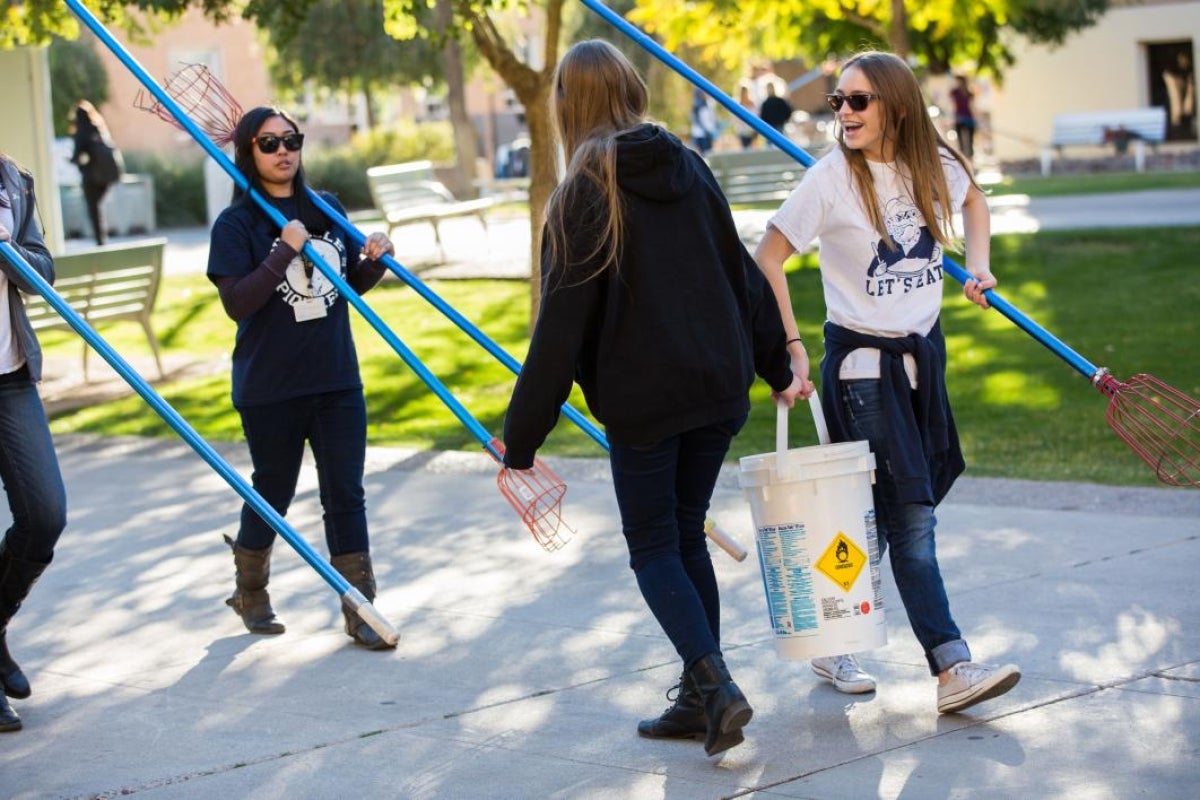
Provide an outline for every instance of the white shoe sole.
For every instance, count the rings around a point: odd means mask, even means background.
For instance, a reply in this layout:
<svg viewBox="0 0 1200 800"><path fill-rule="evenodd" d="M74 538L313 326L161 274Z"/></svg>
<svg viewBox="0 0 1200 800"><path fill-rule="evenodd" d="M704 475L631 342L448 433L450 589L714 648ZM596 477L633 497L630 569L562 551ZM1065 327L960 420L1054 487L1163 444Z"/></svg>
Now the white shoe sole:
<svg viewBox="0 0 1200 800"><path fill-rule="evenodd" d="M938 697L938 713L953 713L964 710L981 702L1003 695L1015 687L1021 678L1020 670L1012 669L999 669L992 679L951 696L944 698Z"/></svg>
<svg viewBox="0 0 1200 800"><path fill-rule="evenodd" d="M873 692L877 689L874 679L869 679L852 682L838 681L830 671L811 663L812 672L822 678L831 682L837 691L847 694L864 694Z"/></svg>

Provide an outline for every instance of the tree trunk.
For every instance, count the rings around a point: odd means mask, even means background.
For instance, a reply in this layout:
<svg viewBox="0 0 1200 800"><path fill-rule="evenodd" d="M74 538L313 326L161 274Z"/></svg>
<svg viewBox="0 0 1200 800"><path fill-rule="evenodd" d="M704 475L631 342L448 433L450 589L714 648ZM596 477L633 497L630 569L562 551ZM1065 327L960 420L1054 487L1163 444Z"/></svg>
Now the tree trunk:
<svg viewBox="0 0 1200 800"><path fill-rule="evenodd" d="M903 59L907 60L910 50L907 12L903 0L890 0L891 18L888 30L888 42L893 53Z"/></svg>
<svg viewBox="0 0 1200 800"><path fill-rule="evenodd" d="M558 42L561 29L563 0L544 0L544 45L541 69L535 70L517 57L491 18L485 12L472 15L471 35L483 56L508 87L512 89L524 106L530 137L530 194L529 198L531 237L531 325L536 320L541 298L540 250L542 229L545 219L546 205L557 183L557 162L555 145L547 101L558 58Z"/></svg>
<svg viewBox="0 0 1200 800"><path fill-rule="evenodd" d="M455 143L456 162L452 190L458 197L474 197L477 193L475 187L477 149L475 131L466 109L464 71L461 49L457 39L448 36L443 43L442 58L444 74L447 85L447 100ZM451 24L453 16L453 0L437 0L436 11L436 22L439 32L443 31Z"/></svg>

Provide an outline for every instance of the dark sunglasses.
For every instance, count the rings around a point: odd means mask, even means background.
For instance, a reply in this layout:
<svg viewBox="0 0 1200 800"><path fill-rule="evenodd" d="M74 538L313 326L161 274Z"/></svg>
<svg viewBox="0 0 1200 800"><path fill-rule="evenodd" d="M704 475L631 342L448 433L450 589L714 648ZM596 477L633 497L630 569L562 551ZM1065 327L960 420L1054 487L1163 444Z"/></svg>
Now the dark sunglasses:
<svg viewBox="0 0 1200 800"><path fill-rule="evenodd" d="M851 95L833 94L827 94L826 99L828 106L835 112L839 112L844 104L848 105L852 111L861 112L866 110L871 100L877 100L881 98L878 94L864 93L856 93Z"/></svg>
<svg viewBox="0 0 1200 800"><path fill-rule="evenodd" d="M304 140L304 134L293 132L280 137L273 134L266 134L258 136L255 141L260 151L266 154L276 153L281 143L289 153L301 150Z"/></svg>

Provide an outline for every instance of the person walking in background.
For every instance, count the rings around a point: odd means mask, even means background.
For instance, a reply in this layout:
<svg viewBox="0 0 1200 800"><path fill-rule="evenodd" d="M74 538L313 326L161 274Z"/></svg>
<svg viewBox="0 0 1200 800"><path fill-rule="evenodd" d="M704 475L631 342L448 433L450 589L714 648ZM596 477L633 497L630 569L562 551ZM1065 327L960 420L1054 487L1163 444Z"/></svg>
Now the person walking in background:
<svg viewBox="0 0 1200 800"><path fill-rule="evenodd" d="M693 101L690 116L691 127L690 134L693 147L703 156L708 154L712 148L718 131L718 127L715 113L708 95L701 88L695 88L693 96Z"/></svg>
<svg viewBox="0 0 1200 800"><path fill-rule="evenodd" d="M954 86L950 94L954 109L954 130L959 149L968 162L972 162L974 157L974 136L977 126L977 121L974 110L974 95L970 88L966 77L962 75L956 75L954 81Z"/></svg>
<svg viewBox="0 0 1200 800"><path fill-rule="evenodd" d="M753 146L754 142L758 135L756 130L742 119L735 117L734 123L736 134L743 150L750 150ZM738 104L751 115L758 116L758 107L754 101L751 90L751 86L744 81L738 87Z"/></svg>
<svg viewBox="0 0 1200 800"><path fill-rule="evenodd" d="M55 546L67 523L66 492L44 408L35 384L42 378L42 350L26 314L20 292L33 293L37 291L6 258L0 257L0 471L13 521L0 541L0 710L0 733L20 730L23 724L7 698L25 699L31 695L31 684L8 649L8 625L54 557ZM33 177L0 152L0 241L7 242L45 281L54 283L54 264L35 216L36 203Z"/></svg>
<svg viewBox="0 0 1200 800"><path fill-rule="evenodd" d="M790 371L780 313L765 280L742 244L727 204L705 162L670 133L646 120L648 98L644 81L617 48L599 39L571 46L554 74L551 115L567 159L566 175L550 198L542 256L543 293L528 355L513 392L504 425L505 469L529 469L577 378L591 412L607 429L614 488L632 568L642 597L680 656L683 668L673 706L657 718L640 722L638 732L650 738L702 738L708 756L738 745L753 711L727 669L720 646L720 597L703 527L711 496L729 445L748 417L748 388L760 374L787 405L812 391Z"/></svg>
<svg viewBox="0 0 1200 800"><path fill-rule="evenodd" d="M367 429L365 401L345 297L301 252L306 242L360 294L369 290L383 277L385 266L377 260L395 250L385 234L368 235L362 250L318 211L307 194L301 155L304 137L293 119L278 108L258 107L243 114L234 132L235 164L251 185L289 220L282 232L242 189L235 189L234 202L220 214L212 229L207 275L217 288L226 314L238 324L232 359L232 393L253 463L252 487L282 516L293 500L306 442L311 446L317 468L326 539L333 567L370 601L375 597L376 586L370 554L363 481ZM275 531L248 505L243 506L236 542L225 537L233 551L237 588L227 601L252 633L277 634L285 630L273 611L267 589ZM356 613L343 609L346 631L356 643L374 650L390 647ZM340 212L338 200L326 194L325 199Z"/></svg>
<svg viewBox="0 0 1200 800"><path fill-rule="evenodd" d="M124 170L121 155L113 142L104 119L90 102L83 100L77 104L74 113L74 149L71 160L81 170L82 188L88 215L97 245L104 245L107 240L107 227L102 207L103 200L113 185L119 181Z"/></svg>
<svg viewBox="0 0 1200 800"><path fill-rule="evenodd" d="M758 114L764 122L781 133L785 133L786 125L790 120L794 110L791 104L783 97L779 95L775 82L766 82L766 97L763 101Z"/></svg>
<svg viewBox="0 0 1200 800"><path fill-rule="evenodd" d="M939 320L943 292L942 249L955 246L954 213L963 214L966 267L973 277L963 289L968 300L986 309L989 305L984 292L997 284L990 270L990 218L985 196L973 179L969 163L946 144L931 122L916 78L903 60L889 53L866 52L845 62L835 93L826 96L839 124L839 146L815 164L772 218L755 258L768 278L784 316L794 373L806 378L811 367L794 319L782 265L787 258L819 237L819 261L827 313L821 399L833 442L867 440L877 461L873 495L880 553L889 552L895 580L912 628L937 681L937 710L942 713L956 712L1009 691L1021 678L1016 665L993 667L976 663L952 616L936 555L934 510L964 467L945 384L945 343ZM844 692L875 682L861 673L852 655L814 663L814 670ZM852 192L860 202L845 201Z"/></svg>

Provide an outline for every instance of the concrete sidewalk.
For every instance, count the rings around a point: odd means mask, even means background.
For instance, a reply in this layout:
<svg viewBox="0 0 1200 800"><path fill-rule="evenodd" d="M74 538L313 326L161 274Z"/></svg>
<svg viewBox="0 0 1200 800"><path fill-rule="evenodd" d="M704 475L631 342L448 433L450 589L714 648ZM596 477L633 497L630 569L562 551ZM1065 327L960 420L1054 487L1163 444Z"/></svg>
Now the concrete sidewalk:
<svg viewBox="0 0 1200 800"><path fill-rule="evenodd" d="M698 743L640 740L633 726L668 705L662 693L678 678L677 658L636 592L604 463L587 460L552 461L570 484L565 511L579 534L555 555L541 552L495 490L494 467L485 455L371 450L366 484L380 592L376 604L404 636L395 652L362 652L341 632L335 594L283 541L277 545L272 597L289 630L279 637L250 636L223 602L232 585L232 561L219 535L235 529L239 501L231 489L186 445L162 441L66 437L58 440L71 502L70 523L53 564L10 626L10 643L34 684L33 698L15 702L26 730L0 736L0 798L657 798L778 797L807 798L1190 798L1200 778L1200 595L1193 587L1200 550L1200 492L963 479L939 511L939 552L956 616L980 661L1020 663L1025 677L1010 694L955 716L935 713L934 688L885 570L889 644L862 659L880 681L876 695L841 696L798 663L776 657L756 563L713 554L723 592L723 640L730 667L756 709L744 745L709 760ZM713 517L750 545L750 514L730 468L714 498ZM289 522L324 554L313 469L307 466ZM242 475L250 473L243 447L223 445L220 450Z"/></svg>

